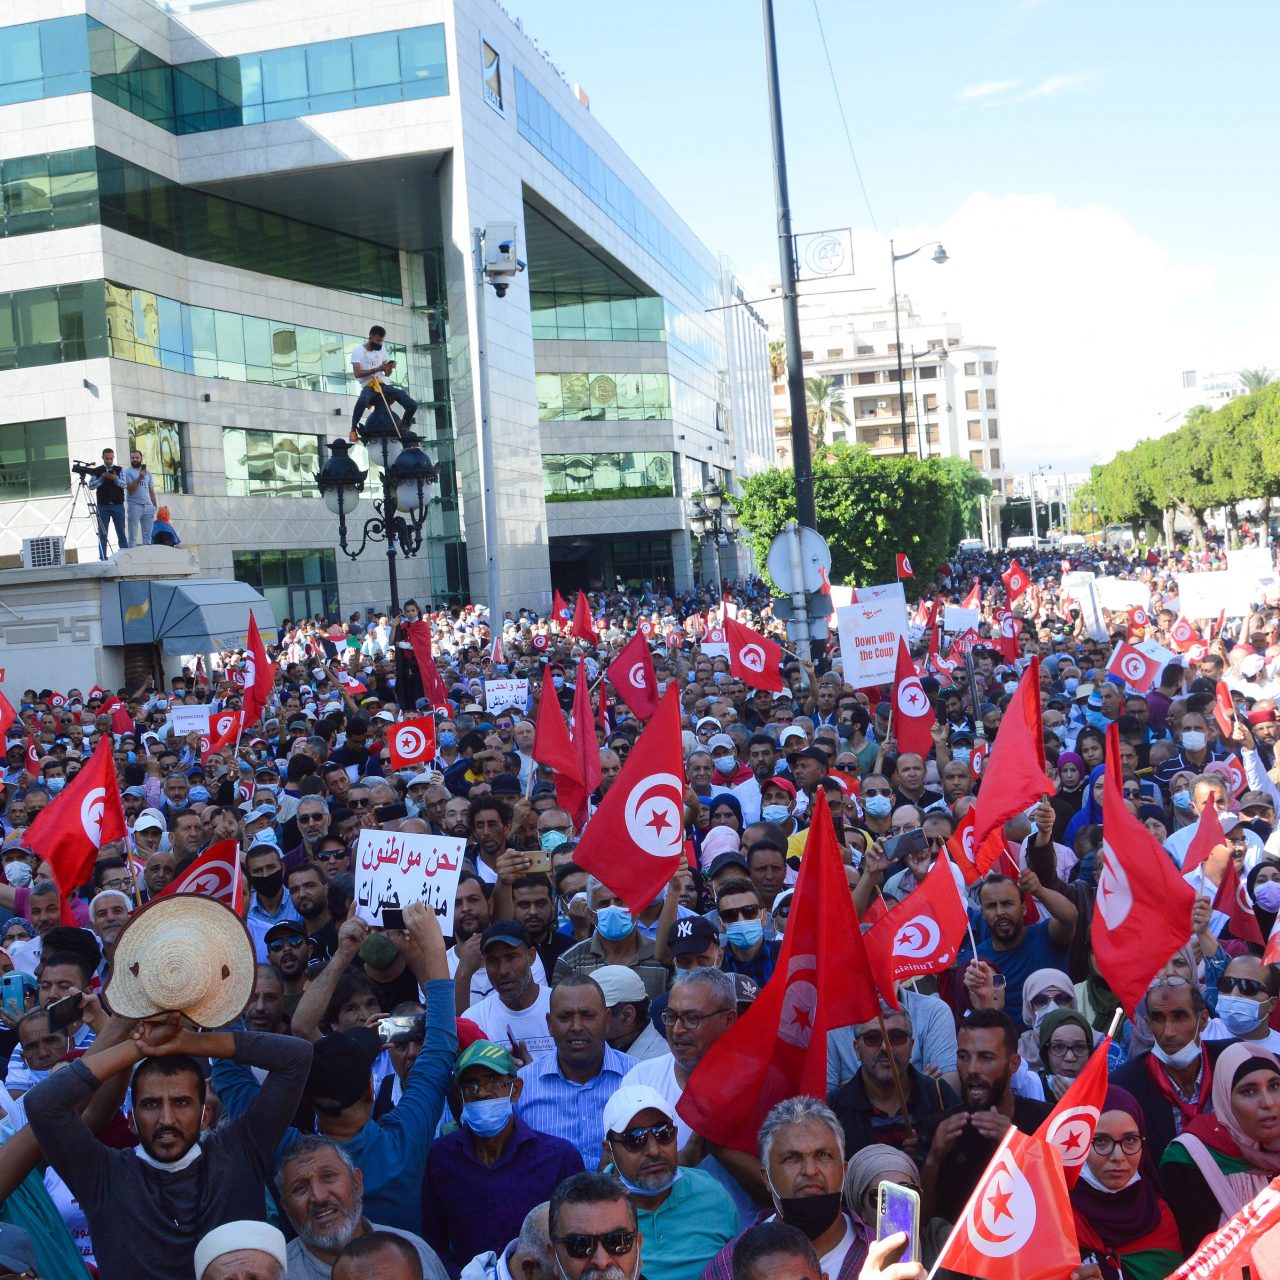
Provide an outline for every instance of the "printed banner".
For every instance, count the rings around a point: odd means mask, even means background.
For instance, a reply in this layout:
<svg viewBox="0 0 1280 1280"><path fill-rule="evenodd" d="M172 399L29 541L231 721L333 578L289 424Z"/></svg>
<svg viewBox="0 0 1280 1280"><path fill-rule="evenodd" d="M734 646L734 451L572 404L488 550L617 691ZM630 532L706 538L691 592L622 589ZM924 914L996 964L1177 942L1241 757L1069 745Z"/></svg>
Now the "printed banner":
<svg viewBox="0 0 1280 1280"><path fill-rule="evenodd" d="M360 832L355 859L355 887L358 917L375 926L384 927L384 910L401 909L415 901L421 901L433 909L446 936L453 933L454 900L463 860L466 840L422 834L405 834L366 829Z"/></svg>

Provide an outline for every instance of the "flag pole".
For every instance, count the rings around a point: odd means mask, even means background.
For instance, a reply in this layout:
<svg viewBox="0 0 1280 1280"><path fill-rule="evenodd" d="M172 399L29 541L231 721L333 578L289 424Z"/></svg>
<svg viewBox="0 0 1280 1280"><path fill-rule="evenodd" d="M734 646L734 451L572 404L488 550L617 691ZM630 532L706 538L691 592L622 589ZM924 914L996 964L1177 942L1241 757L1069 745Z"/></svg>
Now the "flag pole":
<svg viewBox="0 0 1280 1280"><path fill-rule="evenodd" d="M906 1094L896 1060L894 1057L882 1009L877 1007L877 1018L885 1050L891 1066L896 1090L901 1106L907 1141L914 1141L916 1135L910 1118Z"/></svg>
<svg viewBox="0 0 1280 1280"><path fill-rule="evenodd" d="M926 1280L934 1280L942 1266L942 1262L960 1232L965 1228L967 1213L962 1211L947 1237L932 1268L927 1273ZM991 1159L979 1179L974 1191L966 1202L965 1209L967 1211L969 1203L981 1188L987 1171L1008 1146L1017 1127L1010 1125L1001 1139Z"/></svg>

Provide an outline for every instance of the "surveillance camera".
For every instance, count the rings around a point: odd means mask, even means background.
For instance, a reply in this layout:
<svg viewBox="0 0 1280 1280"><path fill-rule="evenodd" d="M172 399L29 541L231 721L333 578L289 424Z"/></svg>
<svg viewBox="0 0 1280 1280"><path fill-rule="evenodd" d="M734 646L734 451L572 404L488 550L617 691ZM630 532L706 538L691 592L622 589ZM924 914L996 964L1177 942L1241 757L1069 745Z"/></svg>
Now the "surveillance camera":
<svg viewBox="0 0 1280 1280"><path fill-rule="evenodd" d="M491 281L496 297L501 298L505 297L509 287L508 281L500 280Z"/></svg>
<svg viewBox="0 0 1280 1280"><path fill-rule="evenodd" d="M505 241L501 241L498 246L500 253L505 255L513 252L513 242L509 240Z"/></svg>

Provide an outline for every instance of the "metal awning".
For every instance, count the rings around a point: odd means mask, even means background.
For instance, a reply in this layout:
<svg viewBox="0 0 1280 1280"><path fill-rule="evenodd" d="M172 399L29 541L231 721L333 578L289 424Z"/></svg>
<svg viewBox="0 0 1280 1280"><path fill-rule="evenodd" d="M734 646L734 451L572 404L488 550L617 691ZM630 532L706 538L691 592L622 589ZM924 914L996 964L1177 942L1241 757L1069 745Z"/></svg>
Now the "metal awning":
<svg viewBox="0 0 1280 1280"><path fill-rule="evenodd" d="M246 642L250 609L264 638L271 639L277 625L270 605L260 593L247 584L233 580L207 579L104 583L102 619L103 641L106 645L160 644L165 655L199 654L242 647Z"/></svg>

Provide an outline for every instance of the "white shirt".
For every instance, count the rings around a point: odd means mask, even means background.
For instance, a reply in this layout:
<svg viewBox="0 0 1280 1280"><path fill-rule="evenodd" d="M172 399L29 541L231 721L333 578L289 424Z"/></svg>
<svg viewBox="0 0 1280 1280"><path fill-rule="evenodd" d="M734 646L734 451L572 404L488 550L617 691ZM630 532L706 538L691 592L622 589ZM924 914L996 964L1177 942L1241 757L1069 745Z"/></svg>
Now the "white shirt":
<svg viewBox="0 0 1280 1280"><path fill-rule="evenodd" d="M620 1087L647 1086L657 1091L674 1110L683 1092L683 1087L676 1078L676 1063L670 1052L641 1062L629 1070L623 1078ZM693 1131L681 1115L676 1113L675 1119L678 1135L678 1146L683 1147L692 1135Z"/></svg>
<svg viewBox="0 0 1280 1280"><path fill-rule="evenodd" d="M537 999L529 1008L516 1011L506 1007L496 990L467 1009L463 1016L475 1022L492 1042L510 1045L514 1041L523 1041L534 1060L553 1051L555 1046L548 1027L550 992L546 986L540 986Z"/></svg>
<svg viewBox="0 0 1280 1280"><path fill-rule="evenodd" d="M494 991L488 979L485 967L482 963L472 976L469 990L471 1005L477 1004ZM545 989L549 986L543 964L540 957L535 955L531 972L534 979ZM455 978L459 963L455 948L450 948L446 953L450 978Z"/></svg>
<svg viewBox="0 0 1280 1280"><path fill-rule="evenodd" d="M1235 1040L1239 1038L1228 1029L1221 1019L1214 1017L1207 1025L1202 1035L1203 1040ZM1280 1033L1273 1029L1269 1029L1266 1036L1259 1040L1240 1040L1240 1044L1259 1045L1274 1054L1280 1054Z"/></svg>
<svg viewBox="0 0 1280 1280"><path fill-rule="evenodd" d="M362 388L369 385L374 376L386 376L373 373L386 359L385 348L377 351L370 350L366 344L361 344L352 350L350 359L354 375ZM365 374L361 374L362 369L370 371Z"/></svg>

